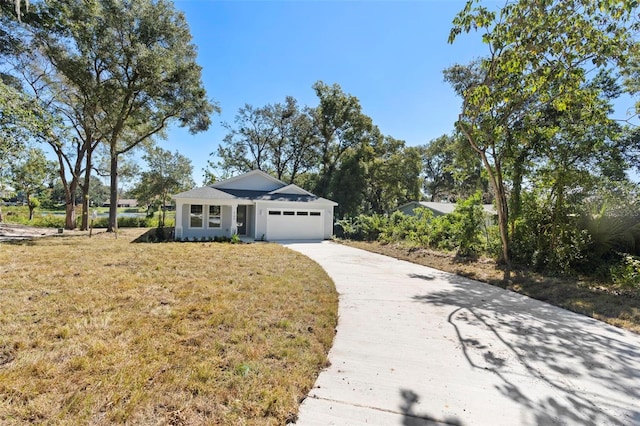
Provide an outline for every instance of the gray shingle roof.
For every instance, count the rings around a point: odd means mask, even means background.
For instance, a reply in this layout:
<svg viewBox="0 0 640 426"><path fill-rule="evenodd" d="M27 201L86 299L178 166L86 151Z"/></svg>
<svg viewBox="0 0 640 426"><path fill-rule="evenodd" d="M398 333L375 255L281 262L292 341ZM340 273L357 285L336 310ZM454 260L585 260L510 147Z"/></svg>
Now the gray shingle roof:
<svg viewBox="0 0 640 426"><path fill-rule="evenodd" d="M207 186L193 189L188 191L177 194L173 196L174 199L179 198L188 198L211 199L228 199L230 200L236 198L232 195L211 187Z"/></svg>

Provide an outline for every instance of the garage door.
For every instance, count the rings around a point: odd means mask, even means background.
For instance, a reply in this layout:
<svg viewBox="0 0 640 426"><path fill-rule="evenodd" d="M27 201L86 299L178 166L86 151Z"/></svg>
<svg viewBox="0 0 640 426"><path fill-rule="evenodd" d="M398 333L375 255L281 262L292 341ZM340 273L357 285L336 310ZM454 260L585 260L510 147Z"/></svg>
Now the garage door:
<svg viewBox="0 0 640 426"><path fill-rule="evenodd" d="M314 239L323 239L324 235L324 229L323 216L321 211L296 210L274 209L268 210L267 221L267 231L266 240L291 240Z"/></svg>

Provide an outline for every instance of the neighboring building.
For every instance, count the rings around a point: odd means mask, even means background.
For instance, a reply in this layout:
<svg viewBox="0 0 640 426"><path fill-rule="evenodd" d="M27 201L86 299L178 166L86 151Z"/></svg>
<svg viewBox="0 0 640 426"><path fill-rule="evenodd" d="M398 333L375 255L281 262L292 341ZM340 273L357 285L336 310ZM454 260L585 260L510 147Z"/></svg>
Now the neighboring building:
<svg viewBox="0 0 640 426"><path fill-rule="evenodd" d="M317 196L293 184L287 184L258 169L208 186L194 189L172 196L176 203L176 216L175 237L183 239L222 236L230 237L235 234L258 240L316 240L332 238L333 230L333 211L337 203Z"/></svg>
<svg viewBox="0 0 640 426"><path fill-rule="evenodd" d="M452 213L456 207L455 203L434 202L416 201L412 201L410 202L398 207L396 210L408 215L414 215L414 210L421 207L426 208L432 211L434 216L440 216ZM486 216L491 220L487 222L489 224L497 214L497 212L494 205L490 204L484 204L482 206Z"/></svg>
<svg viewBox="0 0 640 426"><path fill-rule="evenodd" d="M121 207L125 208L138 207L138 204L136 199L119 199L117 203L117 207L119 208ZM110 200L106 200L102 205L102 207L109 207L110 205Z"/></svg>

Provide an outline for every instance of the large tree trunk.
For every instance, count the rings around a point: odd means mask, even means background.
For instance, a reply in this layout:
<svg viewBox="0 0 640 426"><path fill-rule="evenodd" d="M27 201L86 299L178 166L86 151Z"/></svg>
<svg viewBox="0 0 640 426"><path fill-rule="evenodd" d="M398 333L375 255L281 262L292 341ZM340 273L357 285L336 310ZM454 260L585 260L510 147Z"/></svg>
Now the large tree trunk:
<svg viewBox="0 0 640 426"><path fill-rule="evenodd" d="M88 230L89 220L89 191L91 170L92 164L89 152L87 154L86 167L83 185L81 185L82 193L82 211L81 230L85 231Z"/></svg>
<svg viewBox="0 0 640 426"><path fill-rule="evenodd" d="M31 221L33 220L34 214L35 206L32 205L31 201L31 197L29 193L27 193L26 196L27 205L29 210L29 219L27 220Z"/></svg>
<svg viewBox="0 0 640 426"><path fill-rule="evenodd" d="M70 197L67 197L66 201L65 220L65 228L69 230L75 229L76 225L75 201L75 194Z"/></svg>
<svg viewBox="0 0 640 426"><path fill-rule="evenodd" d="M502 246L502 258L500 259L505 265L504 278L505 282L510 279L511 267L509 237L509 227L508 204L506 193L502 177L501 169L499 164L491 165L485 152L480 152L481 159L488 173L492 187L494 188L496 200L496 207L498 215L498 224Z"/></svg>
<svg viewBox="0 0 640 426"><path fill-rule="evenodd" d="M65 200L66 204L65 217L65 229L72 230L76 228L76 213L75 209L76 203L76 197L77 181L74 177L68 185L66 185L66 180L63 180L63 184L65 187Z"/></svg>
<svg viewBox="0 0 640 426"><path fill-rule="evenodd" d="M76 228L76 214L75 210L76 200L76 191L78 183L79 183L77 177L79 175L81 160L80 156L85 154L79 150L75 165L72 171L71 181L69 182L67 179L65 171L65 158L59 146L52 142L49 142L58 158L59 166L59 174L65 193L65 229L72 230Z"/></svg>
<svg viewBox="0 0 640 426"><path fill-rule="evenodd" d="M114 146L111 148L110 165L110 199L109 216L107 232L117 232L117 215L118 193L118 185L117 172L118 164L117 162L118 156Z"/></svg>
<svg viewBox="0 0 640 426"><path fill-rule="evenodd" d="M508 202L504 185L500 160L495 151L495 145L492 149L494 164L492 165L489 160L485 149L481 149L475 142L468 131L461 125L460 129L464 134L473 149L477 152L481 159L483 165L489 176L490 183L495 192L495 199L498 216L498 224L502 246L502 257L500 260L505 263L505 268L503 280L507 283L510 279L511 267L509 236L509 217Z"/></svg>

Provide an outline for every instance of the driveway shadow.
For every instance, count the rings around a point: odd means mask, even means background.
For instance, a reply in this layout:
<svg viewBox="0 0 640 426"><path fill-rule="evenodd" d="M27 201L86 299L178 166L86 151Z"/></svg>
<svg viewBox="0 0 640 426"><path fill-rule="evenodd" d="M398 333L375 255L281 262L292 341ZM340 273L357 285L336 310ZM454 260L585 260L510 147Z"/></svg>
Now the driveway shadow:
<svg viewBox="0 0 640 426"><path fill-rule="evenodd" d="M437 421L425 413L419 413L414 410L414 406L419 401L420 397L418 394L411 390L407 389L401 389L400 394L403 400L400 410L403 415L403 426L432 426L441 425L462 426L463 424L460 420L454 417L447 417L441 421Z"/></svg>
<svg viewBox="0 0 640 426"><path fill-rule="evenodd" d="M472 368L495 374L499 379L498 391L535 415L535 424L627 425L640 423L640 348L629 338L630 334L605 325L599 326L590 319L520 295L459 277L448 278L454 289L413 296L415 301L431 305L451 308L447 321L454 330L465 359ZM541 383L554 390L544 396L514 384L514 369L530 378L529 382Z"/></svg>

